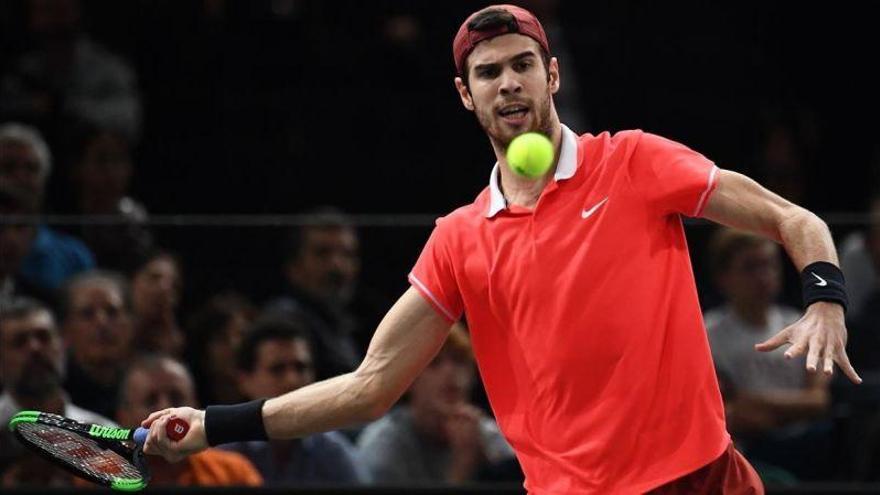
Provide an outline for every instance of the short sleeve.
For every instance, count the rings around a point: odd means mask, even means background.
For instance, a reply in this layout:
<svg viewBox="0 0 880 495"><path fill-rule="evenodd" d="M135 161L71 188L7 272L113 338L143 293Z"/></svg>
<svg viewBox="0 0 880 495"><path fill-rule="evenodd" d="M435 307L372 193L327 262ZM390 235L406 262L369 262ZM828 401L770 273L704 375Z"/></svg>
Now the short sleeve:
<svg viewBox="0 0 880 495"><path fill-rule="evenodd" d="M408 277L410 284L419 291L424 298L445 318L451 323L456 321L460 318L463 311L463 304L456 280L453 259L453 225L449 220L439 219L432 233Z"/></svg>
<svg viewBox="0 0 880 495"><path fill-rule="evenodd" d="M678 213L693 217L700 216L718 181L718 169L714 163L699 153L679 143L648 133L642 133L630 158L629 165L630 178L634 186L645 199L649 205L662 215Z"/></svg>

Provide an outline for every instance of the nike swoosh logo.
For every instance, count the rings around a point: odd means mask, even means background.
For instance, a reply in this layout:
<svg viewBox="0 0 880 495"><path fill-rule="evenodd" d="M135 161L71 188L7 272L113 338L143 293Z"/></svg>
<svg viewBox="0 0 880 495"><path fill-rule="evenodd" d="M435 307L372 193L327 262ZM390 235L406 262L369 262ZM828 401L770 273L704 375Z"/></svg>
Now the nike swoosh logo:
<svg viewBox="0 0 880 495"><path fill-rule="evenodd" d="M606 197L589 209L582 211L581 216L583 220L589 217L599 209L608 199L608 197Z"/></svg>
<svg viewBox="0 0 880 495"><path fill-rule="evenodd" d="M816 277L816 278L820 281L814 284L817 286L823 287L828 285L828 282L813 272L811 272L812 275Z"/></svg>

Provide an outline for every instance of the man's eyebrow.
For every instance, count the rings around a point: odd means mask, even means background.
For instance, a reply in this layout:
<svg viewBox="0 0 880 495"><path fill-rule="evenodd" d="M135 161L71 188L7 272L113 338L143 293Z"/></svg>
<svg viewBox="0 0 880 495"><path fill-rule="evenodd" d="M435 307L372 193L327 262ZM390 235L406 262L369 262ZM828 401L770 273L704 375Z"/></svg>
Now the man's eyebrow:
<svg viewBox="0 0 880 495"><path fill-rule="evenodd" d="M506 61L510 61L514 62L522 60L528 58L537 56L532 50L528 50L508 58ZM496 63L479 64L474 66L474 70L478 70L490 68L495 66L500 65L501 62L494 62Z"/></svg>

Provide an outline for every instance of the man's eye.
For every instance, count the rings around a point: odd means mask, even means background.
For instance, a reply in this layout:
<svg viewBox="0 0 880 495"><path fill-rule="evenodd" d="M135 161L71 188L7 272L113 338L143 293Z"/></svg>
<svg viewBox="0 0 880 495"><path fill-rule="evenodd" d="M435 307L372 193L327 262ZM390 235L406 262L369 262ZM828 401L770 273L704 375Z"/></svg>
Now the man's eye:
<svg viewBox="0 0 880 495"><path fill-rule="evenodd" d="M477 73L478 77L483 78L492 78L496 76L497 74L497 70L493 68L484 68L486 69L481 69L477 71Z"/></svg>
<svg viewBox="0 0 880 495"><path fill-rule="evenodd" d="M531 67L531 62L525 61L521 61L523 62L517 62L514 66L515 70L520 71L520 72L525 70Z"/></svg>

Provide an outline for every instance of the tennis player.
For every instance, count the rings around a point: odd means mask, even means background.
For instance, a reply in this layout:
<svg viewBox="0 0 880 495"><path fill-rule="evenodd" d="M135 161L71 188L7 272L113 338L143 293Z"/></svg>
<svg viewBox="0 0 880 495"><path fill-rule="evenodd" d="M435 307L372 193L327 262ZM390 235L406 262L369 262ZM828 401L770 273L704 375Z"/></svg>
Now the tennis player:
<svg viewBox="0 0 880 495"><path fill-rule="evenodd" d="M143 423L151 428L145 451L174 460L219 443L242 440L293 438L378 418L392 406L441 346L452 323L466 314L480 371L500 428L515 450L526 477L525 488L533 494L764 493L761 481L746 460L734 449L725 427L722 402L699 306L681 217L698 217L759 234L782 244L802 274L805 316L755 348L766 352L790 343L788 357L806 354L806 369L831 375L835 362L854 383L861 381L846 356L846 292L829 229L816 215L777 196L743 175L720 169L702 155L678 143L639 130L579 136L560 123L552 98L560 86L560 70L540 23L529 11L503 4L475 12L461 26L454 39L455 85L465 108L475 113L498 157L487 186L473 202L440 219L409 276L410 286L380 323L363 363L354 371L269 400L197 410L179 407L153 413ZM542 132L552 139L558 159L548 175L533 181L513 174L504 162L506 145L526 130ZM164 424L175 415L193 424L184 440L174 443L166 438Z"/></svg>

